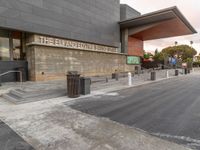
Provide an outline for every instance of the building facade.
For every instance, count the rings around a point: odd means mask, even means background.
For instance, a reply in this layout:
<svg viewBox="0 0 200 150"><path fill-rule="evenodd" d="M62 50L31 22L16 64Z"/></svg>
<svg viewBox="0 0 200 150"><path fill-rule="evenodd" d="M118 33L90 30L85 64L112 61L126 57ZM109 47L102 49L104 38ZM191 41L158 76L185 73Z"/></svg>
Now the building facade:
<svg viewBox="0 0 200 150"><path fill-rule="evenodd" d="M78 71L83 75L87 76L108 75L112 73L116 70L120 72L133 71L138 64L132 63L127 63L127 57L133 56L139 58L143 56L143 41L153 39L164 37L168 37L180 35L191 34L196 32L176 7L170 8L145 15L142 15L132 8L126 5L120 5L120 0L55 0L0 0L0 74L21 67L27 69L28 79L32 81L38 81L64 79L67 71ZM176 24L180 26L180 30L173 31L162 28L166 25L171 26ZM1 78L4 81L14 81L14 75L9 75Z"/></svg>

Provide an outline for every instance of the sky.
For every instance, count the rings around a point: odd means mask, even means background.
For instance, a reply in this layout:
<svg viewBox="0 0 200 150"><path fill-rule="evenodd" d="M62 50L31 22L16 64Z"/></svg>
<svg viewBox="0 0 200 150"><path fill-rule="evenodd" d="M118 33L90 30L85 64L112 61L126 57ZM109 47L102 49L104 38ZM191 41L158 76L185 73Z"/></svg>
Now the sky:
<svg viewBox="0 0 200 150"><path fill-rule="evenodd" d="M190 45L190 41L194 41L193 47L200 53L200 5L200 0L121 0L121 3L126 4L127 4L143 14L151 12L169 7L175 6L179 7L178 8L191 24L194 27L198 33L196 34L184 36L175 37L171 38L162 38L164 39L145 41L144 44L144 50L150 52L154 52L156 48L160 51L164 48L169 46L173 46L176 40L180 46L180 44L186 44Z"/></svg>

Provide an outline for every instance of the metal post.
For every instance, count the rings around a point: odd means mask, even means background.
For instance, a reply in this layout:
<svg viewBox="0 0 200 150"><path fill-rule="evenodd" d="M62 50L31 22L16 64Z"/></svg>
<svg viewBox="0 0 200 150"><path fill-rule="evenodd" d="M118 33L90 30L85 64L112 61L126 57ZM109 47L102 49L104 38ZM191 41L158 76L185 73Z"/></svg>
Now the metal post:
<svg viewBox="0 0 200 150"><path fill-rule="evenodd" d="M20 88L22 88L23 78L22 71L19 71L20 75Z"/></svg>
<svg viewBox="0 0 200 150"><path fill-rule="evenodd" d="M106 77L106 83L108 83L108 77Z"/></svg>
<svg viewBox="0 0 200 150"><path fill-rule="evenodd" d="M132 86L132 76L130 71L128 74L128 85L131 86Z"/></svg>

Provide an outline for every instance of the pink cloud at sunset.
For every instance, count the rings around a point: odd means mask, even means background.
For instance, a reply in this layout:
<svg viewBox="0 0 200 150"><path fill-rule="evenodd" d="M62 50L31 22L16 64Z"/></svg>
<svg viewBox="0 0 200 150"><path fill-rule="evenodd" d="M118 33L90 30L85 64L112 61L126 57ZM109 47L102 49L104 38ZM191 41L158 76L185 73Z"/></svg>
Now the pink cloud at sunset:
<svg viewBox="0 0 200 150"><path fill-rule="evenodd" d="M166 38L157 40L145 41L144 48L146 51L150 51L152 52L156 50L154 49L158 49L159 51L168 46L173 46L176 40L179 44L186 44L190 45L190 41L194 42L193 46L198 52L199 54L200 50L200 4L200 0L152 0L121 0L121 3L126 4L127 4L143 14L155 11L169 7L175 6L179 7L178 8L181 12L195 29L198 33L196 34L183 36L170 38Z"/></svg>

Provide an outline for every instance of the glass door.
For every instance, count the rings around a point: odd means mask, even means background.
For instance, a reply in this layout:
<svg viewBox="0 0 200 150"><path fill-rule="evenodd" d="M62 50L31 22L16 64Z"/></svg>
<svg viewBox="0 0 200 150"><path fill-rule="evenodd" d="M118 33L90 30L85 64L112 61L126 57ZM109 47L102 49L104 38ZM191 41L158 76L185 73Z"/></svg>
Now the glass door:
<svg viewBox="0 0 200 150"><path fill-rule="evenodd" d="M0 60L5 60L6 61L10 60L9 44L9 39L4 37L0 37Z"/></svg>
<svg viewBox="0 0 200 150"><path fill-rule="evenodd" d="M4 31L0 31L0 61L9 61L10 59L10 51L9 40L9 36L8 32Z"/></svg>
<svg viewBox="0 0 200 150"><path fill-rule="evenodd" d="M24 60L24 54L22 48L22 33L20 32L14 31L0 30L0 61L7 61L20 60Z"/></svg>

